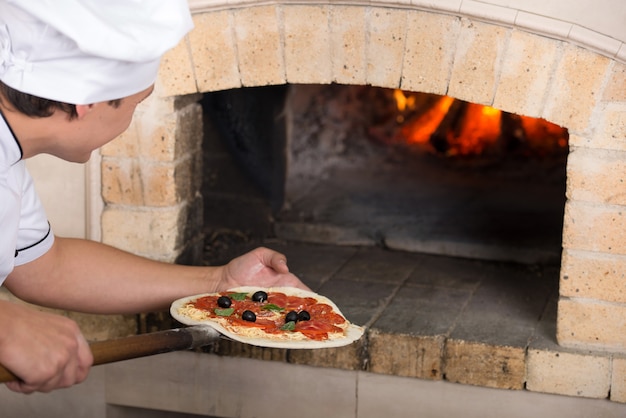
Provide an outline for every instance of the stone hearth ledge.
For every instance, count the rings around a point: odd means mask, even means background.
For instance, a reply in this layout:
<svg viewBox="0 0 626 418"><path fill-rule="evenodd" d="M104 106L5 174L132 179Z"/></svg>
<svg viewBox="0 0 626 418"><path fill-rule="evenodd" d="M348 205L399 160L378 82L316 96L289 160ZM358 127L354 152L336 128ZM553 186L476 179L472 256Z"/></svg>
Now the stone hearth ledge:
<svg viewBox="0 0 626 418"><path fill-rule="evenodd" d="M285 253L290 261L290 269L313 289L335 301L350 321L367 327L363 339L349 346L316 350L290 350L258 347L225 340L202 350L212 355L245 358L344 370L359 371L429 380L440 380L477 386L603 399L626 403L625 383L620 372L625 360L619 355L563 348L556 343L556 306L558 271L556 267L535 267L383 250L379 248L321 245L300 243L266 242L262 244Z"/></svg>

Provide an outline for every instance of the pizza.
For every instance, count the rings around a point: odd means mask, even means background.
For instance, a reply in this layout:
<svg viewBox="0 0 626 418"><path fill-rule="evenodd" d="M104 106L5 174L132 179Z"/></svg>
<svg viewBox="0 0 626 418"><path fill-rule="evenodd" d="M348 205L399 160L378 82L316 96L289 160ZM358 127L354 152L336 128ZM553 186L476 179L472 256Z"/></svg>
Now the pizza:
<svg viewBox="0 0 626 418"><path fill-rule="evenodd" d="M180 299L173 303L170 310L173 317L183 324L192 325L204 324L212 327L228 337L241 342L266 347L291 348L309 348L336 347L349 344L359 339L363 333L363 328L349 322L334 303L329 299L316 293L288 287L260 288L247 286L232 289L222 292L196 295Z"/></svg>

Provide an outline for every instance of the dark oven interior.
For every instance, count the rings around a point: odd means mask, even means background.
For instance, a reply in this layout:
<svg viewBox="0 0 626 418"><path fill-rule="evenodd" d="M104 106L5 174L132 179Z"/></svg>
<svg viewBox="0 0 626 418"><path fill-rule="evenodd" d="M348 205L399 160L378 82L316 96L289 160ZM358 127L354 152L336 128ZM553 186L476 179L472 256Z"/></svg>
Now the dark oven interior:
<svg viewBox="0 0 626 418"><path fill-rule="evenodd" d="M464 258L534 264L558 264L560 260L568 131L549 123L442 96L365 86L331 85L286 85L236 89L205 94L204 178L206 257L213 258L238 243L273 239L329 245L374 246L386 249Z"/></svg>

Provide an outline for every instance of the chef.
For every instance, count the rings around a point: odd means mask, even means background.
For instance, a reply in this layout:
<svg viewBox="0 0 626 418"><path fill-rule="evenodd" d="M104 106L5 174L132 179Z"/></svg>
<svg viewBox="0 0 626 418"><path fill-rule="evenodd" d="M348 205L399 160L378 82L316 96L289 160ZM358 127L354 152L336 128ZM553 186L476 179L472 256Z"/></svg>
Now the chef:
<svg viewBox="0 0 626 418"><path fill-rule="evenodd" d="M128 314L163 309L179 297L253 284L263 286L284 285L306 288L288 269L284 255L261 247L222 266L212 267L180 266L148 260L97 242L54 236L23 160L38 154L47 153L72 162L86 162L94 150L118 136L127 128L137 105L151 94L162 55L178 43L193 26L186 0L0 0L0 283L21 299L37 305L81 312L105 314ZM65 317L32 309L24 304L0 300L0 363L21 379L6 384L11 390L24 393L45 392L79 383L86 378L93 361L89 347L76 323Z"/></svg>

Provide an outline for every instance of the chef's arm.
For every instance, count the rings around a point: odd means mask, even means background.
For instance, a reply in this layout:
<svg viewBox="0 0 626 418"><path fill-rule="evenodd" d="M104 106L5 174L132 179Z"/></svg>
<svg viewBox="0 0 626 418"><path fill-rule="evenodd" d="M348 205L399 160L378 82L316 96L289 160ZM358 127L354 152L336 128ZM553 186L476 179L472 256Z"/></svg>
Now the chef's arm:
<svg viewBox="0 0 626 418"><path fill-rule="evenodd" d="M179 266L143 258L94 241L56 237L53 246L46 254L31 262L15 268L4 284L14 295L28 302L43 306L90 313L134 313L162 309L175 299L190 294L213 291L219 281L220 268L205 268L186 266Z"/></svg>
<svg viewBox="0 0 626 418"><path fill-rule="evenodd" d="M175 298L221 290L236 286L256 284L260 286L287 285L306 288L298 279L289 272L283 255L265 248L260 248L237 258L224 266L208 267L175 265L151 260L93 241L57 237L53 246L46 254L31 262L15 268L5 283L8 289L19 298L38 305L81 312L113 314L147 312L167 308Z"/></svg>

